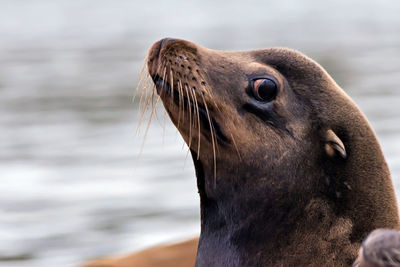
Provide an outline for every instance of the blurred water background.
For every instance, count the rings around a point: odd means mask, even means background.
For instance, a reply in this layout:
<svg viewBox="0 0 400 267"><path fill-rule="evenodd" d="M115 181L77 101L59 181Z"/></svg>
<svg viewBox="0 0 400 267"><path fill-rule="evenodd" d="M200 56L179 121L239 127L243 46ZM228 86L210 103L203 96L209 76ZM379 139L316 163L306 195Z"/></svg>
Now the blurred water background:
<svg viewBox="0 0 400 267"><path fill-rule="evenodd" d="M365 112L377 133L391 169L398 193L400 189L400 0L368 1L315 1L307 0L275 1L204 1L60 0L0 0L0 266L75 266L87 259L105 255L126 253L161 242L191 237L199 232L199 211L195 178L190 156L186 159L186 148L168 119L163 133L163 119L151 125L141 157L137 157L144 137L135 135L138 120L137 105L131 101L147 49L157 40L167 36L184 38L215 49L240 50L279 46L298 49L320 62Z"/></svg>

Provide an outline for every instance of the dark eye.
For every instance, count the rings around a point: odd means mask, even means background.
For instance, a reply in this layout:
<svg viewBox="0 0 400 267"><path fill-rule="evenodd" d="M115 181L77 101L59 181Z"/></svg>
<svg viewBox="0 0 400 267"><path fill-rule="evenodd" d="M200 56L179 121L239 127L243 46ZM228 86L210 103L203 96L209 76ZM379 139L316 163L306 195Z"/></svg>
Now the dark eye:
<svg viewBox="0 0 400 267"><path fill-rule="evenodd" d="M276 84L273 80L264 78L262 79L258 79L253 81L253 91L255 96L259 101L263 101L267 102L271 101L276 97L278 90L278 88Z"/></svg>

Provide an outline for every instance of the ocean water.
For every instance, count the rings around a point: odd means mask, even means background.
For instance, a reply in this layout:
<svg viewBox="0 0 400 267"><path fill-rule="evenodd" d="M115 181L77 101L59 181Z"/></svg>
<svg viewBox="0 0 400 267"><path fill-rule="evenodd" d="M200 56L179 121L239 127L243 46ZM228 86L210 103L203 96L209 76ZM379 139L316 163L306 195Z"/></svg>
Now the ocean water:
<svg viewBox="0 0 400 267"><path fill-rule="evenodd" d="M131 101L147 49L158 39L169 36L187 39L214 49L241 50L277 46L289 47L302 51L322 64L339 84L357 103L369 119L379 138L391 170L396 189L400 194L400 15L400 2L395 0L383 1L251 1L128 1L84 0L78 1L56 0L0 0L0 266L76 266L88 259L106 255L128 253L157 243L188 238L199 233L199 203L192 163L182 139L160 109L144 141L146 120L137 136L138 118L137 104Z"/></svg>

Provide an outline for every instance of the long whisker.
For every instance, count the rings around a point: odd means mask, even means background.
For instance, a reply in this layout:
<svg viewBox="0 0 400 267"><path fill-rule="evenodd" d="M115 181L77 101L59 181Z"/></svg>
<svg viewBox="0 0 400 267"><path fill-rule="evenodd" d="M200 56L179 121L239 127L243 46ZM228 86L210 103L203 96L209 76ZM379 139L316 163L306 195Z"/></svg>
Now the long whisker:
<svg viewBox="0 0 400 267"><path fill-rule="evenodd" d="M216 164L216 151L215 138L215 134L213 128L213 127L209 113L208 107L206 102L204 96L201 94L206 111L209 123L211 133L212 145L213 154L214 168L214 188L216 188L216 174L217 169Z"/></svg>
<svg viewBox="0 0 400 267"><path fill-rule="evenodd" d="M139 157L140 156L143 150L143 149L148 132L148 131L150 127L155 110L155 108L161 97L159 96L158 96L152 111L147 125L144 137L142 143L139 153Z"/></svg>
<svg viewBox="0 0 400 267"><path fill-rule="evenodd" d="M154 82L150 91L150 95L145 97L143 96L143 101L145 101L145 105L142 107L141 114L139 121L138 127L136 133L137 135L140 131L141 126L143 119L143 118L148 108L149 108L150 102L151 100L155 101L153 99L153 95L154 95L156 90L155 89L155 85ZM147 88L144 88L143 91L146 92L148 91ZM166 67L164 67L164 74L166 70ZM142 101L142 96L140 101L141 103ZM147 98L147 101L145 100L144 99ZM140 109L140 104L139 106L139 111Z"/></svg>
<svg viewBox="0 0 400 267"><path fill-rule="evenodd" d="M232 133L230 134L235 147L235 149L238 155L240 161L242 161L241 155L240 155L237 144L234 138Z"/></svg>
<svg viewBox="0 0 400 267"><path fill-rule="evenodd" d="M185 88L187 99L187 108L189 112L189 142L188 146L189 148L191 147L192 135L192 126L191 128L192 123L192 119L191 104L191 100L189 90L190 92L190 87L189 89L187 85L186 84Z"/></svg>
<svg viewBox="0 0 400 267"><path fill-rule="evenodd" d="M171 100L173 100L174 94L174 77L172 69L170 67L169 76L169 80L170 78L169 84L170 82L170 87L171 93L170 91Z"/></svg>
<svg viewBox="0 0 400 267"><path fill-rule="evenodd" d="M153 110L155 114L154 114L156 118L157 121L160 122L159 118L157 114L157 104L159 100L159 99L158 97L156 103L154 100L154 95L153 93L152 102L153 106L155 106L155 108ZM164 66L163 77L162 75L162 80L165 81L164 79L166 78L167 74L167 68L166 64L163 63L162 66ZM154 91L154 86L153 89ZM160 70L160 67L159 68Z"/></svg>
<svg viewBox="0 0 400 267"><path fill-rule="evenodd" d="M138 125L136 133L137 136L139 134L142 122L145 114L147 110L150 105L150 100L151 102L152 97L154 94L155 88L154 90L155 86L154 84L153 89L152 89L150 94L147 98L147 100L145 105L141 113L141 114Z"/></svg>
<svg viewBox="0 0 400 267"><path fill-rule="evenodd" d="M139 75L139 79L132 98L132 102L134 102L139 92L139 88L143 88L142 85L143 80L145 79L145 83L146 83L146 78L147 80L149 76L147 66L147 60L148 56L147 54L143 61L141 71ZM145 84L143 85L145 86Z"/></svg>
<svg viewBox="0 0 400 267"><path fill-rule="evenodd" d="M139 157L142 152L143 148L151 123L154 116L159 120L157 113L157 105L161 98L159 94L155 101L156 90L153 82L152 87L150 92L148 94L148 82L151 77L148 73L147 66L148 65L144 64L140 76L133 101L134 101L138 91L141 86L142 88L139 105L139 110L141 110L141 113L136 133L137 135L140 131L141 126L147 110L149 109L151 102L152 109L147 125L145 133L140 150ZM167 61L167 56L171 48L168 48L168 50L164 52L162 58L159 59L159 63L157 67L156 73L161 75L162 81L167 82L169 77L171 82L170 85L171 91L170 93L172 97L174 93L173 74L171 68ZM163 139L164 143L165 130L166 111L164 114ZM147 55L143 62L147 62L148 56ZM146 78L143 84L143 77L147 77ZM143 76L145 72L148 75ZM168 61L171 62L171 60Z"/></svg>
<svg viewBox="0 0 400 267"><path fill-rule="evenodd" d="M147 95L148 89L148 83L147 85L148 78L146 78L146 83L144 83L141 91L141 95L139 101L139 106L138 110L141 111L143 108L143 102L145 98L145 95Z"/></svg>
<svg viewBox="0 0 400 267"><path fill-rule="evenodd" d="M155 103L154 96L157 94L153 93L151 97L151 103L152 109L151 107L152 111L152 114L154 111L154 116L155 116L157 121L159 122L159 120L157 114L157 107L156 109L157 103Z"/></svg>
<svg viewBox="0 0 400 267"><path fill-rule="evenodd" d="M208 88L207 86L206 89L207 87L206 92L208 92L209 96L209 97L212 101L214 105L214 106L218 111L219 112L221 113L221 111L218 105L215 100L215 98L214 98L212 93Z"/></svg>
<svg viewBox="0 0 400 267"><path fill-rule="evenodd" d="M214 97L213 96L212 92L209 88L208 86L203 86L204 90L208 96L209 98L210 99L211 99L214 105L217 109L219 112L220 110L216 102ZM198 77L202 79L203 78L201 75Z"/></svg>
<svg viewBox="0 0 400 267"><path fill-rule="evenodd" d="M177 128L181 127L180 126L181 114L181 112L184 112L184 109L182 105L183 99L183 93L182 84L180 80L179 79L178 86L179 101L178 108L178 124Z"/></svg>
<svg viewBox="0 0 400 267"><path fill-rule="evenodd" d="M189 108L189 112L193 114L193 116L192 117L190 113L190 117L189 128L190 126L189 133L190 135L188 151L187 151L186 155L185 164L188 157L190 150L192 139L192 128L195 129L196 123L196 119L198 115L197 112L196 107L195 105L197 104L194 97L195 93L193 87L192 89L188 88L187 90L189 97L189 104L190 102ZM192 112L192 106L194 106Z"/></svg>
<svg viewBox="0 0 400 267"><path fill-rule="evenodd" d="M193 117L191 125L191 128L193 125L193 129L194 128L196 124L197 112L197 111L195 107L195 100L194 98L195 90L194 88L190 89L189 87L189 94L191 101L191 109L193 106L193 112L192 110Z"/></svg>
<svg viewBox="0 0 400 267"><path fill-rule="evenodd" d="M168 74L167 71L167 66L164 66L163 74L162 74L161 78L163 82L166 81L166 78ZM163 91L162 93L164 93Z"/></svg>
<svg viewBox="0 0 400 267"><path fill-rule="evenodd" d="M150 95L148 97L147 94L142 94L139 106L139 110L141 110L141 115L139 121L138 127L137 128L136 135L138 135L140 131L141 125L145 114L150 105L150 102L154 103L154 99L153 97L155 93L155 84L153 83L150 91ZM148 92L147 87L145 87L144 89L143 87L143 92ZM143 107L142 101L146 102L145 103ZM166 69L164 66L164 74ZM148 100L145 100L146 99Z"/></svg>
<svg viewBox="0 0 400 267"><path fill-rule="evenodd" d="M161 120L159 116L158 117L158 113L159 109L157 108L158 106L158 101L153 101L153 104L152 102L153 107L155 110L154 115L156 118L156 120L161 127L162 127L162 121L164 122L165 125L165 119L163 120Z"/></svg>
<svg viewBox="0 0 400 267"><path fill-rule="evenodd" d="M197 112L196 111L197 115L198 131L198 143L197 156L197 160L199 159L200 153L200 149L201 135L201 131L200 124L201 126L200 119L200 115L198 105L197 96L196 98L196 94L195 92L193 93L195 101L195 105Z"/></svg>

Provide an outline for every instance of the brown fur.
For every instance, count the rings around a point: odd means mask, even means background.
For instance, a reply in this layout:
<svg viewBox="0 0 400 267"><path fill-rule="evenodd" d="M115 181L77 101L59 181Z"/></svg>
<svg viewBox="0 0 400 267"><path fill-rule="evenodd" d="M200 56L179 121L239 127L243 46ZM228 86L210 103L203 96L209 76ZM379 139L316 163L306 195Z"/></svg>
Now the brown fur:
<svg viewBox="0 0 400 267"><path fill-rule="evenodd" d="M281 48L273 48L255 51L227 52L211 50L183 40L163 39L153 45L149 53L148 62L149 73L156 84L157 91L171 119L188 145L194 161L201 204L201 233L195 266L350 266L357 257L357 250L368 233L377 228L399 228L398 209L390 174L377 139L366 118L354 103L320 65L297 51ZM273 80L277 85L278 90L275 98L269 101L260 101L254 96L253 81L261 78Z"/></svg>

